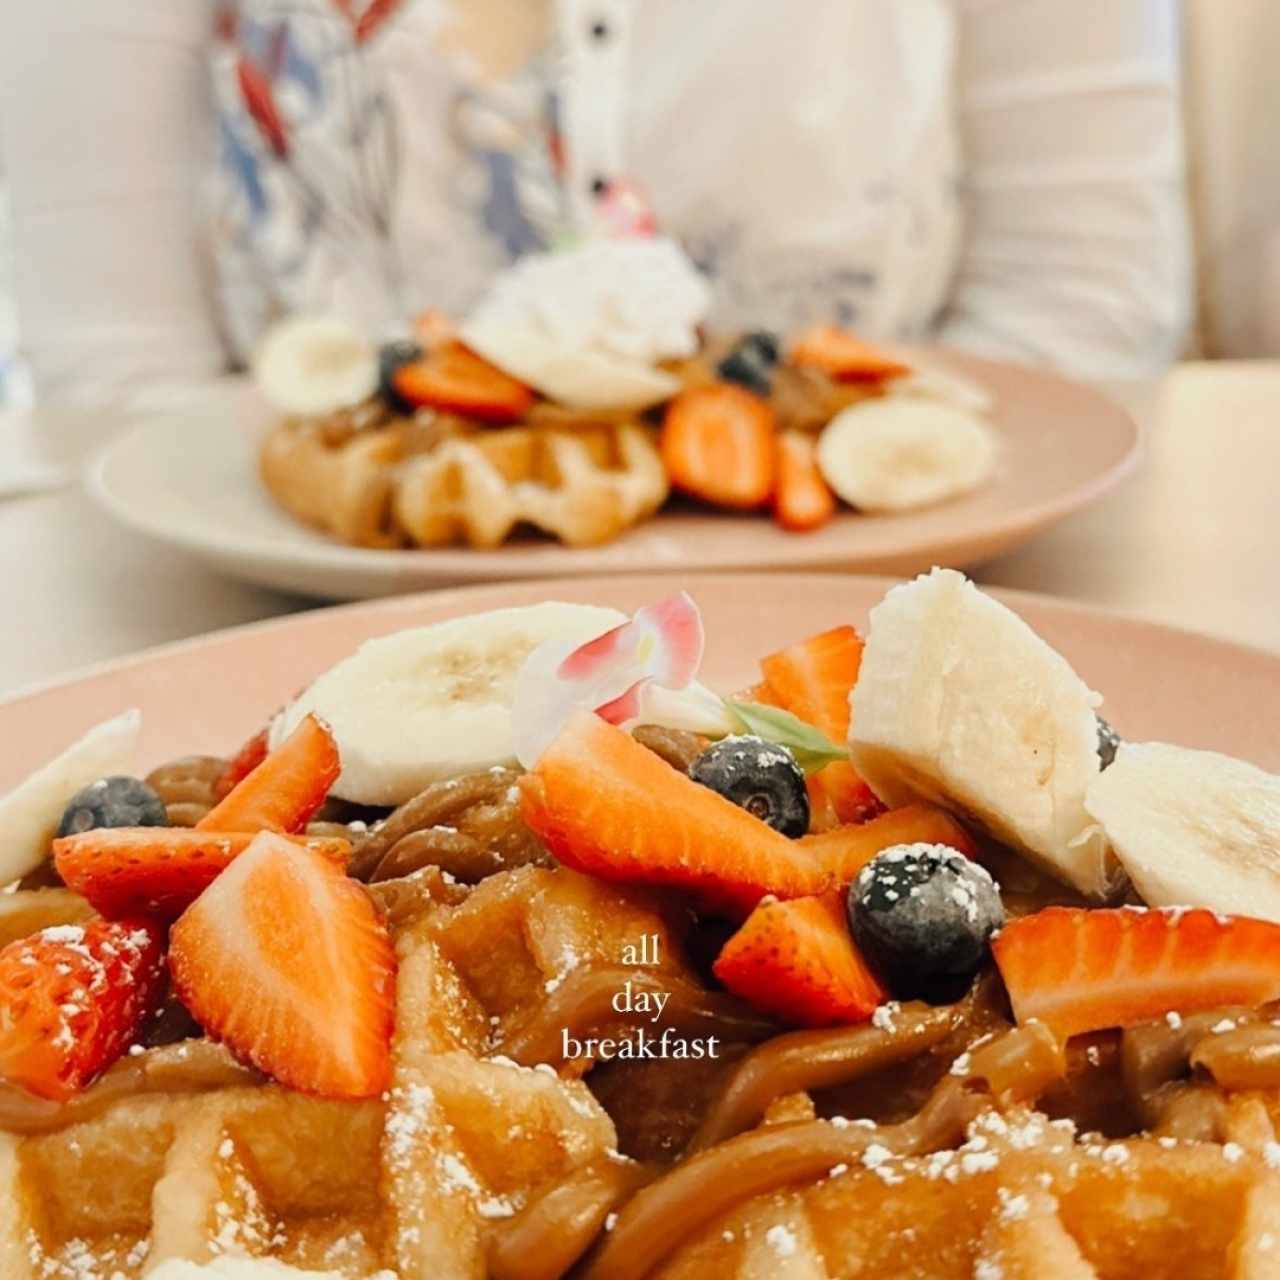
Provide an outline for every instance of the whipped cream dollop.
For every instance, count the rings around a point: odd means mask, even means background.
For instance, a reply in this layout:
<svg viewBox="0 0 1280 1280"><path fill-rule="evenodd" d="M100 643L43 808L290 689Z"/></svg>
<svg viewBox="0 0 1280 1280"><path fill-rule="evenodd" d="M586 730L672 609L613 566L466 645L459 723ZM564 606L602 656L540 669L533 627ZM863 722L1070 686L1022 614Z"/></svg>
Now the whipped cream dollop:
<svg viewBox="0 0 1280 1280"><path fill-rule="evenodd" d="M655 366L662 360L691 356L699 347L698 329L712 302L708 282L674 241L664 237L591 240L574 248L526 256L496 278L488 293L460 329L463 340L493 363L557 401L579 408L637 408L663 400L679 388L677 380Z"/></svg>

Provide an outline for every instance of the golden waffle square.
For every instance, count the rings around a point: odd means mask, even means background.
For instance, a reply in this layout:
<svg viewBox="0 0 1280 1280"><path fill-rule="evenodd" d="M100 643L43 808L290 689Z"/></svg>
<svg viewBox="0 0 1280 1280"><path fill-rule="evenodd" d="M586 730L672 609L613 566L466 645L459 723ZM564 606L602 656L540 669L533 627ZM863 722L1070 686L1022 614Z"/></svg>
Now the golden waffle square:
<svg viewBox="0 0 1280 1280"><path fill-rule="evenodd" d="M396 464L404 454L404 430L394 425L361 432L334 443L321 424L284 422L272 429L264 440L259 457L260 476L275 501L298 520L355 546L395 547L405 540L390 515Z"/></svg>
<svg viewBox="0 0 1280 1280"><path fill-rule="evenodd" d="M616 1139L612 1122L582 1083L489 1054L494 1017L445 954L449 930L427 910L401 931L392 1088L382 1101L344 1102L311 1098L265 1082L218 1085L218 1072L184 1075L173 1063L185 1052L200 1063L223 1052L203 1042L145 1050L117 1065L114 1075L166 1058L170 1072L152 1093L139 1084L130 1095L98 1105L90 1089L79 1121L47 1132L0 1134L0 1274L7 1280L133 1280L166 1259L205 1262L216 1257L265 1257L354 1279L386 1270L405 1280L485 1275L485 1254L494 1226L513 1217L536 1191L594 1159L608 1159ZM427 907L435 890L447 902L453 896L438 875L421 877ZM462 931L493 929L498 915L483 919L473 907ZM256 1079L227 1060L226 1080ZM530 995L523 986L505 996Z"/></svg>
<svg viewBox="0 0 1280 1280"><path fill-rule="evenodd" d="M666 473L648 429L634 423L565 429L522 426L483 431L444 442L439 447L406 462L400 469L393 501L394 517L413 542L426 547L461 542L478 547L499 546L519 525L530 525L574 547L605 543L657 510L669 493Z"/></svg>
<svg viewBox="0 0 1280 1280"><path fill-rule="evenodd" d="M345 542L366 547L435 546L462 543L478 547L497 547L520 526L531 526L570 545L594 545L608 541L657 510L668 494L666 474L649 430L632 420L592 421L571 414L545 412L524 425L480 429L444 415L398 420L369 429L336 433L319 422L284 422L269 432L260 451L260 476L274 499L294 517Z"/></svg>

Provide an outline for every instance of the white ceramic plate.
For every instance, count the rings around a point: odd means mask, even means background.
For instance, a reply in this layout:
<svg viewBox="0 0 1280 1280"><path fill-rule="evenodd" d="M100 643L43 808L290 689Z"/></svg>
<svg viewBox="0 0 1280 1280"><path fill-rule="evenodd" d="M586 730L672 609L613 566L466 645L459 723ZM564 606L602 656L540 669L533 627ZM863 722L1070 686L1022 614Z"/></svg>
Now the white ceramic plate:
<svg viewBox="0 0 1280 1280"><path fill-rule="evenodd" d="M367 598L466 582L663 570L814 569L910 574L937 564L965 567L1004 553L1108 491L1132 468L1138 453L1138 429L1125 412L1095 391L1047 373L950 354L928 353L929 363L949 367L986 387L994 398L993 425L1001 439L1001 459L994 478L974 493L926 510L894 515L862 516L846 511L814 534L786 533L764 515L738 515L676 506L602 548L570 549L543 539L523 539L490 551L456 548L380 551L346 547L302 526L274 506L258 480L255 448L271 414L248 386L199 408L150 419L118 436L89 466L89 491L111 515L144 535L184 549L229 575L271 587L331 599Z"/></svg>

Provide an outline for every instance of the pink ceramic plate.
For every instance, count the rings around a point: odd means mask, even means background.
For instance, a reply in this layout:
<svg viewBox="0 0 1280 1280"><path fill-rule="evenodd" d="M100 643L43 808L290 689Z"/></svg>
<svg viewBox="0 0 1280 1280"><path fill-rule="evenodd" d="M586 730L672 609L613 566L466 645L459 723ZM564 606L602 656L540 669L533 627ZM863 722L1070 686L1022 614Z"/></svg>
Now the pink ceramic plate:
<svg viewBox="0 0 1280 1280"><path fill-rule="evenodd" d="M131 706L144 710L143 767L192 752L229 753L300 687L368 637L486 609L553 599L612 605L628 611L671 592L678 580L657 575L611 579L577 579L467 589L319 611L225 632L144 653L0 705L0 793L92 725ZM995 592L1067 656L1087 682L1106 696L1105 712L1125 736L1222 750L1280 772L1280 656L1021 592ZM885 579L814 575L756 575L688 575L679 579L703 607L709 639L705 678L712 687L732 691L755 679L755 658L813 632L847 621L864 627L868 610L892 583Z"/></svg>
<svg viewBox="0 0 1280 1280"><path fill-rule="evenodd" d="M911 574L938 564L964 567L1004 553L1108 491L1132 468L1138 453L1138 429L1125 412L1095 391L1044 372L954 355L921 352L922 364L953 370L986 388L995 401L991 419L1002 446L996 474L977 491L932 508L894 515L859 515L847 510L818 532L797 535L780 530L765 514L743 516L676 505L604 547L572 550L544 539L523 539L488 552L463 548L379 551L343 546L298 524L273 505L257 478L256 435L270 419L250 389L135 426L114 441L90 467L89 490L112 516L148 536L182 548L233 576L281 589L334 599L365 598L470 581L672 570L838 569L874 573Z"/></svg>

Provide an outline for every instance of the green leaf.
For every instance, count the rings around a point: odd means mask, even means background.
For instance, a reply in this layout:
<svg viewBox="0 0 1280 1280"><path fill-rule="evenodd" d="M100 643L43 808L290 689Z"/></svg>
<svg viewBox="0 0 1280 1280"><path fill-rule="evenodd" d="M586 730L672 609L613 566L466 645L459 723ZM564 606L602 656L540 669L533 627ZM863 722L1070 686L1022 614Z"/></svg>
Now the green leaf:
<svg viewBox="0 0 1280 1280"><path fill-rule="evenodd" d="M834 744L817 729L784 709L752 702L726 699L725 704L731 715L741 726L742 731L788 748L807 775L814 773L831 763L849 760L847 748Z"/></svg>

